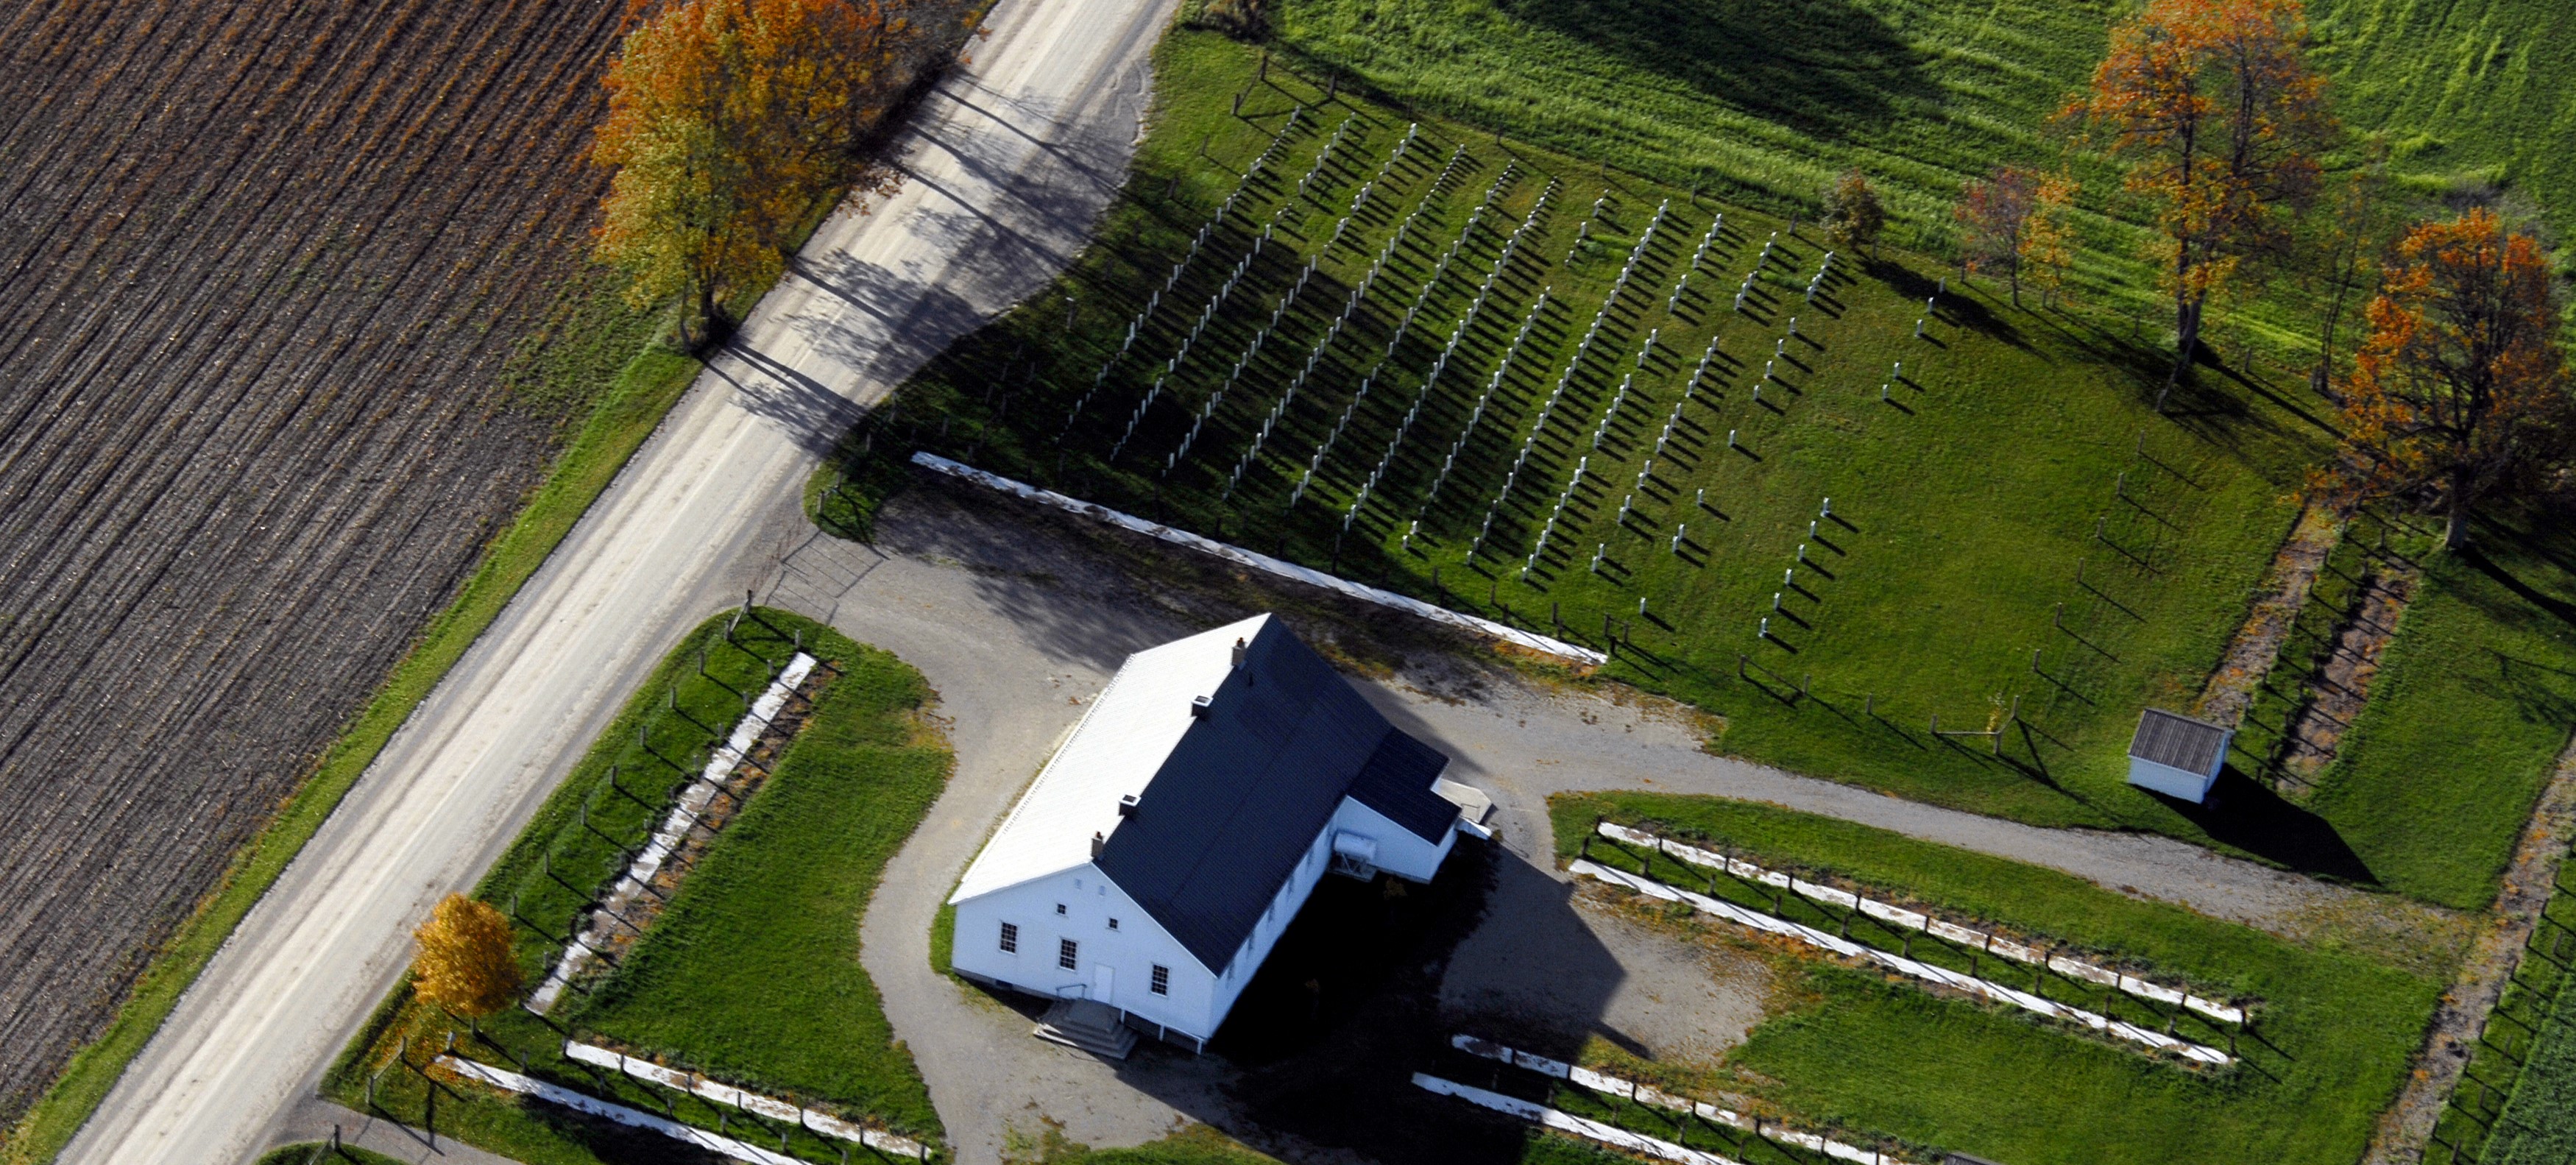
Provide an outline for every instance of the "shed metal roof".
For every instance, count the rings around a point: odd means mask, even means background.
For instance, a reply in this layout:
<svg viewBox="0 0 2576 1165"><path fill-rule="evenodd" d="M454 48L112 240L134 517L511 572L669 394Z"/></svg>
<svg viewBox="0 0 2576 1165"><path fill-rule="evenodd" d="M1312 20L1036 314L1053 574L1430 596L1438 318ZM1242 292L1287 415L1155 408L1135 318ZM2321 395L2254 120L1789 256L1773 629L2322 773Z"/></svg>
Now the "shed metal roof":
<svg viewBox="0 0 2576 1165"><path fill-rule="evenodd" d="M2199 774L2210 774L2219 768L2230 732L2221 726L2159 709L2149 708L2142 711L2141 719L2129 751L2131 757Z"/></svg>
<svg viewBox="0 0 2576 1165"><path fill-rule="evenodd" d="M1265 615L1139 652L1130 658L967 871L952 900L961 900L1090 862L1093 833L1108 835L1096 864L1208 968L1221 969L1249 934L1307 849L1348 794L1408 829L1435 841L1457 815L1456 806L1431 791L1448 758L1391 726L1331 666L1275 619ZM1134 817L1118 815L1121 796L1138 798ZM1231 661L1237 638L1247 643L1243 667ZM1205 717L1192 715L1192 701L1210 697Z"/></svg>

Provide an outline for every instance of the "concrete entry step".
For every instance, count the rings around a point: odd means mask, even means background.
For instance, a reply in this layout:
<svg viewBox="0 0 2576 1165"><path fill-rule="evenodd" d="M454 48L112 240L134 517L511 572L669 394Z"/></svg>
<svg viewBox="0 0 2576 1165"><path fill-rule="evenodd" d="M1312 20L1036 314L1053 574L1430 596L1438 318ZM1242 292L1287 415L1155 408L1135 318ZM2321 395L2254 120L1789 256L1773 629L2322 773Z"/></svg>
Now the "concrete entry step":
<svg viewBox="0 0 2576 1165"><path fill-rule="evenodd" d="M1137 1041L1136 1033L1126 1027L1118 1010L1103 1003L1086 999L1062 999L1050 1007L1032 1033L1036 1037L1083 1050L1104 1058L1119 1060L1126 1059Z"/></svg>

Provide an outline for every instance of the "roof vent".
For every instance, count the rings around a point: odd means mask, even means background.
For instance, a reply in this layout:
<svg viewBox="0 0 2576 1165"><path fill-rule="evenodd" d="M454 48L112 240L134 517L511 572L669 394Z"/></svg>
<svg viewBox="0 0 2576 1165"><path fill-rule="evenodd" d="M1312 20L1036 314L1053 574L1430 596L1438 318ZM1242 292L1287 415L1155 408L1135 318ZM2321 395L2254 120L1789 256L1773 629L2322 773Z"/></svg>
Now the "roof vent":
<svg viewBox="0 0 2576 1165"><path fill-rule="evenodd" d="M1139 809L1139 797L1134 794L1127 794L1120 797L1118 805L1119 816L1123 819L1129 819L1137 816Z"/></svg>
<svg viewBox="0 0 2576 1165"><path fill-rule="evenodd" d="M1209 716L1212 706L1211 696L1201 695L1193 698L1191 705L1191 715L1197 719L1205 719Z"/></svg>
<svg viewBox="0 0 2576 1165"><path fill-rule="evenodd" d="M1239 636L1233 645L1231 659L1232 666L1239 669L1244 665L1248 649L1246 640Z"/></svg>
<svg viewBox="0 0 2576 1165"><path fill-rule="evenodd" d="M1095 861L1100 860L1105 848L1105 834L1096 830L1090 841L1090 857Z"/></svg>

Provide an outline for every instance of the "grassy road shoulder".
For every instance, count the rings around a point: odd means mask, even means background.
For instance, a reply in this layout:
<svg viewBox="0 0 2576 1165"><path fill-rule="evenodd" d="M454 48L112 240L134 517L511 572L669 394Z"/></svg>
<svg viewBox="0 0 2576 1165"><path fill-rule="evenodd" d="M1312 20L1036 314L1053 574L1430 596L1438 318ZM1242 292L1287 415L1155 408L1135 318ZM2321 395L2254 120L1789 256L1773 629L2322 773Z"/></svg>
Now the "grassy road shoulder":
<svg viewBox="0 0 2576 1165"><path fill-rule="evenodd" d="M674 648L479 884L474 895L512 912L521 966L533 983L551 969L567 931L585 918L742 708L740 692L756 691L799 645L823 661L802 726L740 810L711 842L615 968L576 978L575 994L548 1019L513 1008L472 1028L397 987L324 1079L325 1094L536 1165L579 1165L667 1159L673 1145L417 1070L452 1035L458 1053L613 1101L767 1144L798 1137L787 1151L821 1161L838 1160L836 1142L566 1059L565 1036L600 1042L842 1117L935 1142L942 1132L910 1053L892 1038L874 986L859 963L857 923L885 860L900 846L945 783L951 754L919 712L933 696L917 671L887 653L853 644L825 626L779 610L711 619Z"/></svg>

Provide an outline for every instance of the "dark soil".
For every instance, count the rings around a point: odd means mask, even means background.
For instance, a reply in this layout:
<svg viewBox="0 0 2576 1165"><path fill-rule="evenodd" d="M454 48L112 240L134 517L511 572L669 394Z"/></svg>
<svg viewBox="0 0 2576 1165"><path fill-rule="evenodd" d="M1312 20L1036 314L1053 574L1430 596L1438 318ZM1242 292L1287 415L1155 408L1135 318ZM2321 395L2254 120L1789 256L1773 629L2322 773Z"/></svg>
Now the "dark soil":
<svg viewBox="0 0 2576 1165"><path fill-rule="evenodd" d="M0 816L12 823L0 861L0 1123L15 1119L78 1043L97 1034L143 964L371 693L546 464L549 420L510 412L495 386L513 347L579 271L602 174L581 161L601 101L598 80L628 5L618 0L339 0L287 5L37 0L0 13L0 363Z"/></svg>
<svg viewBox="0 0 2576 1165"><path fill-rule="evenodd" d="M2414 593L2420 572L2398 562L2366 575L2361 591L2336 629L2329 652L2305 685L2307 697L2291 720L2282 768L2301 788L2310 788L2335 756L2341 739L2364 705L2383 654L2396 629L2398 618Z"/></svg>

